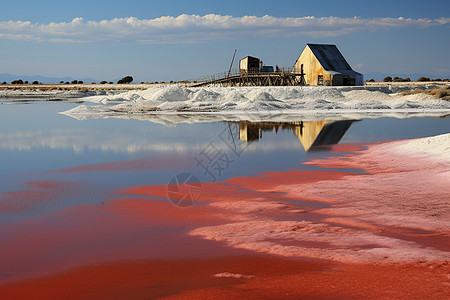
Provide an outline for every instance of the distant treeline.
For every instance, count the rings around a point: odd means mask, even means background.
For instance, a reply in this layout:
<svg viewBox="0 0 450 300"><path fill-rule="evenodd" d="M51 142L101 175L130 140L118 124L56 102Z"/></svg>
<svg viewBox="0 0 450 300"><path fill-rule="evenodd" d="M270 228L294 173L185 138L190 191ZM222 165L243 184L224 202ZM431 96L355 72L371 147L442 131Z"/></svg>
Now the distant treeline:
<svg viewBox="0 0 450 300"><path fill-rule="evenodd" d="M134 79L133 78L132 76L126 76L121 79L117 81L117 84L123 84L132 83ZM72 80L71 82L67 81L61 81L58 83L63 84L81 84L85 83L81 80ZM30 84L29 81L23 81L22 79L19 79L11 81L11 84L20 84L18 85L25 84ZM113 84L113 82L103 81L101 81L100 84ZM33 81L32 84L40 84L40 82L38 81ZM0 84L7 84L7 82L5 81ZM92 83L95 84L95 82Z"/></svg>
<svg viewBox="0 0 450 300"><path fill-rule="evenodd" d="M132 76L126 76L121 79L117 81L117 84L128 84L132 83L134 79L133 78ZM73 80L69 81L60 81L59 84L83 84L85 83L81 80ZM22 79L18 79L10 82L10 84L18 84L16 85L30 84L30 82L28 81L23 81ZM196 83L198 81L190 81L186 80L176 81L176 82L172 80L167 82L171 84L175 83L182 84L192 83ZM152 82L140 82L140 84L165 84L167 83L164 81L156 81ZM98 84L114 84L114 82L110 81L100 81ZM44 84L38 81L33 81L32 84ZM2 81L0 85L3 84L4 85L9 84L5 81ZM90 84L97 84L97 83L98 82L93 82Z"/></svg>
<svg viewBox="0 0 450 300"><path fill-rule="evenodd" d="M383 80L383 82L410 82L413 81L409 78L405 78L397 77L392 78L391 76L386 76ZM440 81L449 82L450 80L448 79L440 79L442 78L431 79L427 77L421 77L416 80L418 82L436 81ZM365 81L368 82L375 82L375 80L373 79L369 79Z"/></svg>

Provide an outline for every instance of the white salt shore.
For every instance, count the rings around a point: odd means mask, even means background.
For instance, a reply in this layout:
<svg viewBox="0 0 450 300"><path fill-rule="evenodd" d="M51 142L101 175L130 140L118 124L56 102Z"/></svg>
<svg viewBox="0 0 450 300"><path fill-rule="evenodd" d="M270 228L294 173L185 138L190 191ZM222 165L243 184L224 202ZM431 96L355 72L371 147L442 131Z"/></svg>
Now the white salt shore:
<svg viewBox="0 0 450 300"><path fill-rule="evenodd" d="M189 234L211 240L223 242L232 247L287 257L306 257L356 263L426 263L432 265L446 264L450 259L450 252L444 242L433 244L434 239L448 240L450 236L450 171L450 133L432 137L370 145L362 154L315 160L308 163L330 168L355 168L363 169L368 173L360 174L351 174L336 178L323 179L310 183L304 183L300 180L294 184L270 184L269 180L265 185L254 190L260 193L267 193L265 197L248 199L244 198L208 204L220 208L220 217L229 221L224 224L193 229ZM292 203L283 199L326 203L327 207L309 210L310 213L324 216L315 221L303 220L302 215ZM271 216L276 216L276 212L293 215L288 219L280 220ZM262 207L266 214L256 214L254 209L241 209L245 207L258 207ZM285 174L286 178L294 175L288 171L276 174ZM276 193L283 194L282 199L275 198Z"/></svg>
<svg viewBox="0 0 450 300"><path fill-rule="evenodd" d="M450 133L437 136L403 141L399 143L395 146L395 150L400 152L409 154L411 155L419 153L423 153L428 155L432 155L439 159L441 159L450 162Z"/></svg>
<svg viewBox="0 0 450 300"><path fill-rule="evenodd" d="M260 115L266 115L266 119L276 115L280 121L289 121L288 115L292 114L315 115L319 114L321 119L326 114L341 114L350 118L363 114L372 114L372 117L390 114L424 114L441 115L450 114L450 101L440 100L425 94L403 95L395 93L386 87L217 87L191 88L179 86L166 86L126 92L114 95L110 94L83 98L82 100L88 103L62 113L78 119L115 117L128 118L139 118L143 115L192 114L197 115L209 115L211 120L216 121L218 115L227 115L228 120L238 119L253 120L257 121Z"/></svg>

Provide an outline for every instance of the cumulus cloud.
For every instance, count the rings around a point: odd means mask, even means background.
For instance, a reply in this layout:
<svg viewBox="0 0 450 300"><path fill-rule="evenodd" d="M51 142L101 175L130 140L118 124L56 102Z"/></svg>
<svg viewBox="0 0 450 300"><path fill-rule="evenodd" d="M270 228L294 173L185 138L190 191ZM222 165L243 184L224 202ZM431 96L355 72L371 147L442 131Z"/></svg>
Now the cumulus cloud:
<svg viewBox="0 0 450 300"><path fill-rule="evenodd" d="M214 40L236 39L256 36L265 37L293 37L297 36L324 37L339 36L362 30L387 30L395 28L408 28L421 29L436 26L444 26L450 23L450 18L429 19L393 18L367 18L315 17L311 16L294 18L281 18L266 15L262 17L250 16L238 17L210 14L204 16L183 14L177 17L165 16L153 19L139 19L132 17L98 21L88 21L81 18L76 18L69 22L43 24L26 21L0 21L0 38L5 39L62 43L78 42L82 43L91 42L127 42L152 44L163 43L193 43Z"/></svg>

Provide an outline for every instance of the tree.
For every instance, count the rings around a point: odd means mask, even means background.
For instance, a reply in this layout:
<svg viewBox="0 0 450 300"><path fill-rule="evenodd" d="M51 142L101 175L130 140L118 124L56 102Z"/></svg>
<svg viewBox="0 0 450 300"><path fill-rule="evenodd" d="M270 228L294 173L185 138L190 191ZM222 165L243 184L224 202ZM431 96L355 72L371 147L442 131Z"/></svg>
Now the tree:
<svg viewBox="0 0 450 300"><path fill-rule="evenodd" d="M385 82L392 82L392 77L388 76L387 76L382 80Z"/></svg>
<svg viewBox="0 0 450 300"><path fill-rule="evenodd" d="M425 77L421 77L416 81L430 81L430 78Z"/></svg>
<svg viewBox="0 0 450 300"><path fill-rule="evenodd" d="M405 82L406 80L402 78L398 77L394 77L393 81L396 82Z"/></svg>
<svg viewBox="0 0 450 300"><path fill-rule="evenodd" d="M126 76L124 77L117 82L119 84L125 84L133 82L133 80L134 80L132 76Z"/></svg>

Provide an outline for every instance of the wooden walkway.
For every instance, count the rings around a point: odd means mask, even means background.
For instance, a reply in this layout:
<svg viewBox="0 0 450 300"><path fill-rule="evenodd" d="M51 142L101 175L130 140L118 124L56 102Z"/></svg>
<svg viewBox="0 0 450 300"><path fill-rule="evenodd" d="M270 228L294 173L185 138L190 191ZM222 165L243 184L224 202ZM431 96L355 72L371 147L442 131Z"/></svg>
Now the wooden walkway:
<svg viewBox="0 0 450 300"><path fill-rule="evenodd" d="M276 72L274 73L261 73L249 74L237 75L228 77L205 82L198 83L192 86L194 87L215 86L300 86L305 85L304 76L301 72L297 73Z"/></svg>

